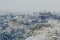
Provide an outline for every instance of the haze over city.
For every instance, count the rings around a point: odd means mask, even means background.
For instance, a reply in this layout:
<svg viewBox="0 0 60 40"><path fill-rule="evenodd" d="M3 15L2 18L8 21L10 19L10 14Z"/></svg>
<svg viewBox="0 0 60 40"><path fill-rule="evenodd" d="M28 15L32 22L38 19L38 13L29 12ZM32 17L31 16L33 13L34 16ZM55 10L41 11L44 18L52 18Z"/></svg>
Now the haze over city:
<svg viewBox="0 0 60 40"><path fill-rule="evenodd" d="M0 0L0 40L60 40L60 0Z"/></svg>
<svg viewBox="0 0 60 40"><path fill-rule="evenodd" d="M7 11L17 11L21 12L25 11L29 12L42 11L51 11L60 12L60 7L59 3L60 5L60 0L0 0L0 10Z"/></svg>

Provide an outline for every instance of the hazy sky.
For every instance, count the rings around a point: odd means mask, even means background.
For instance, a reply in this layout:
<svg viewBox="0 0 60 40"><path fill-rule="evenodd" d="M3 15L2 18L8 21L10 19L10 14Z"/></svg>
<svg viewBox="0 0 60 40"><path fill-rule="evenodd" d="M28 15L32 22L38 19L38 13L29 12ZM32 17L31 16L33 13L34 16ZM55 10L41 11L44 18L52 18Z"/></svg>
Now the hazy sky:
<svg viewBox="0 0 60 40"><path fill-rule="evenodd" d="M60 0L0 0L0 10L4 10L17 11L46 11L44 10L49 11L53 11L60 12Z"/></svg>

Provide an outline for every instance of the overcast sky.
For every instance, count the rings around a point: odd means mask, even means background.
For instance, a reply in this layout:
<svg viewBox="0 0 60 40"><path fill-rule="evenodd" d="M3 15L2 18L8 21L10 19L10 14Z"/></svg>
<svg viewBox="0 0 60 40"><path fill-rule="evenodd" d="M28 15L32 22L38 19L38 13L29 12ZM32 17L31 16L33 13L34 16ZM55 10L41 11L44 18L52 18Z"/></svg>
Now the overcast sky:
<svg viewBox="0 0 60 40"><path fill-rule="evenodd" d="M4 10L17 11L46 11L44 10L49 11L53 11L60 12L60 0L0 0L0 10Z"/></svg>

